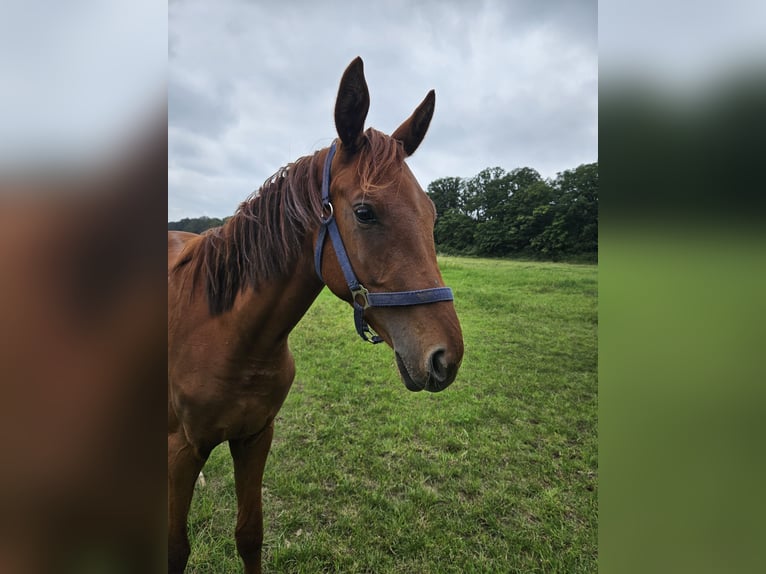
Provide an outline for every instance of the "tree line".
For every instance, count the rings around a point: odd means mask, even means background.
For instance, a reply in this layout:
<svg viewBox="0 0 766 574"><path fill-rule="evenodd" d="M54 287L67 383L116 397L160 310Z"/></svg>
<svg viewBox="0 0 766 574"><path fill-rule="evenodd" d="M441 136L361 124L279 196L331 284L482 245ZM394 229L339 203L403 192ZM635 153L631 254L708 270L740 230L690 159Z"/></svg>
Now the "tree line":
<svg viewBox="0 0 766 574"><path fill-rule="evenodd" d="M435 180L428 187L427 192L436 206L438 215L434 232L437 250L443 253L498 257L519 256L548 259L576 258L594 260L598 257L598 162L562 172L554 180L544 180L536 170L528 167L518 168L508 172L498 167L485 169L472 178L447 177Z"/></svg>
<svg viewBox="0 0 766 574"><path fill-rule="evenodd" d="M179 221L173 222L168 222L168 230L177 231L184 231L194 233L201 233L207 229L220 226L224 224L228 217L223 219L205 216L194 218L184 218Z"/></svg>
<svg viewBox="0 0 766 574"><path fill-rule="evenodd" d="M598 162L561 172L553 180L546 180L534 169L527 167L506 171L500 167L488 168L471 178L445 177L431 182L426 191L434 203L438 214L434 234L437 251L447 254L505 257L521 256L542 259L571 259L596 260L598 249ZM211 227L222 225L227 220L202 216L168 223L168 229L199 233Z"/></svg>

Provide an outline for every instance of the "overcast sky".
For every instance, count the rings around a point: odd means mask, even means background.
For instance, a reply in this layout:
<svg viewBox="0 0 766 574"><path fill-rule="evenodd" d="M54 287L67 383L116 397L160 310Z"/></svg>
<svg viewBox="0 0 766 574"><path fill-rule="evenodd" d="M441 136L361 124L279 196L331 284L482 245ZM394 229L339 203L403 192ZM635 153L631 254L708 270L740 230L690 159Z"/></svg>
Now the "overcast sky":
<svg viewBox="0 0 766 574"><path fill-rule="evenodd" d="M680 85L688 94L704 93L705 83L752 60L764 62L766 3L761 0L603 0L598 8L594 0L389 0L377 2L274 0L170 0L169 7L155 0L80 0L65 3L42 0L3 0L0 4L0 176L7 167L44 164L48 158L92 162L124 140L130 129L139 129L163 101L167 83L169 110L168 218L230 215L243 199L283 165L329 144L334 136L333 105L341 73L355 56L363 57L372 100L368 124L390 133L433 87L437 93L436 113L425 141L409 163L425 188L435 178L450 176L471 177L486 167L533 167L546 177L597 159L597 53L599 49L602 80L613 72L644 70L664 85Z"/></svg>
<svg viewBox="0 0 766 574"><path fill-rule="evenodd" d="M0 0L0 172L49 163L57 164L88 165L104 160L106 155L136 131L143 129L164 102L168 62L166 54L168 23L165 5L157 0L78 0L63 2L44 0Z"/></svg>
<svg viewBox="0 0 766 574"><path fill-rule="evenodd" d="M372 101L366 124L391 134L432 88L436 90L436 111L426 140L408 162L424 189L434 179L449 176L470 177L487 167L533 167L545 177L597 160L597 3L593 1L423 1L390 0L385 2L311 1L171 0L169 7L169 125L168 218L230 215L241 201L283 165L330 144L336 134L333 121L335 97L342 72L354 57L362 56Z"/></svg>

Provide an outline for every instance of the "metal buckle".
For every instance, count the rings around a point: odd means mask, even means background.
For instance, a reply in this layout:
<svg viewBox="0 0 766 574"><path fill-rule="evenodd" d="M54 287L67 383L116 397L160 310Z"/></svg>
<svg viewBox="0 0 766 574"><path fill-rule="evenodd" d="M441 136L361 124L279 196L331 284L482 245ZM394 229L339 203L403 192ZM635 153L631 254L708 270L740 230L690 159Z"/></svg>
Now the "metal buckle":
<svg viewBox="0 0 766 574"><path fill-rule="evenodd" d="M371 306L369 301L368 294L368 290L364 286L360 285L355 289L351 289L352 298L353 302L359 304L357 300L358 295L362 298L364 304L360 306L365 310Z"/></svg>

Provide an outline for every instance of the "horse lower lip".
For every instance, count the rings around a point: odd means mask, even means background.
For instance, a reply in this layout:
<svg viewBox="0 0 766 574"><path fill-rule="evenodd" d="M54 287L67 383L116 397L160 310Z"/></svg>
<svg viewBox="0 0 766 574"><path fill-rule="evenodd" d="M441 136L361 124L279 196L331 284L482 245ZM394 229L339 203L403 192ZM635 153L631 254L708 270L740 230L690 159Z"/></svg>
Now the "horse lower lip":
<svg viewBox="0 0 766 574"><path fill-rule="evenodd" d="M420 384L413 380L408 371L401 357L398 352L395 352L395 356L398 368L401 375L403 379L405 386L411 391L415 392L420 391L424 389L424 385Z"/></svg>
<svg viewBox="0 0 766 574"><path fill-rule="evenodd" d="M443 385L436 382L433 378L429 377L429 379L425 385L424 389L430 392L434 393L442 391L448 385Z"/></svg>

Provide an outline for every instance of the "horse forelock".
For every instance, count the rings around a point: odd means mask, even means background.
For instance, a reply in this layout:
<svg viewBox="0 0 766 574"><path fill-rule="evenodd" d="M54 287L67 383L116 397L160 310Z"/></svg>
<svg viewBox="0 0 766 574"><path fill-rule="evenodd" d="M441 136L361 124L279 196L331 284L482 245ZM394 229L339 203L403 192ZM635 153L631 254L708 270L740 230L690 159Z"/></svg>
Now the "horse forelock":
<svg viewBox="0 0 766 574"><path fill-rule="evenodd" d="M374 192L381 189L390 187L395 184L398 186L402 173L402 168L404 164L405 154L402 143L373 128L368 128L364 133L364 141L357 167L357 172L362 190L366 193Z"/></svg>

